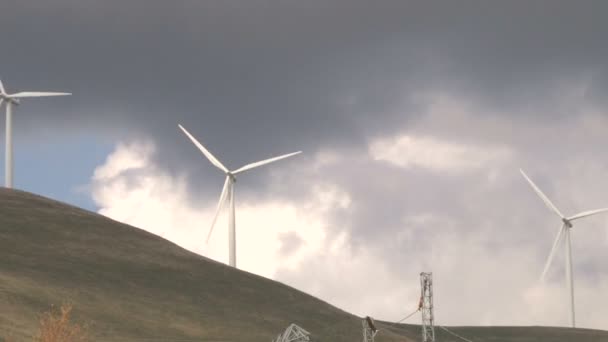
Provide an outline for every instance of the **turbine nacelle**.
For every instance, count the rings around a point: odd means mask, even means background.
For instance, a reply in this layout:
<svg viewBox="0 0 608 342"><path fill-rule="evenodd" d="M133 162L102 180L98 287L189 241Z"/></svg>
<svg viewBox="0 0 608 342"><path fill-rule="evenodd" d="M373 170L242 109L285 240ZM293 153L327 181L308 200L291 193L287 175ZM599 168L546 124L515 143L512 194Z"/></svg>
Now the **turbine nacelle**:
<svg viewBox="0 0 608 342"><path fill-rule="evenodd" d="M7 103L11 103L15 105L19 105L20 104L20 100L15 98L13 98L9 95L3 92L0 92L0 103L6 101Z"/></svg>
<svg viewBox="0 0 608 342"><path fill-rule="evenodd" d="M571 221L566 218L562 218L562 221L567 228L573 228L573 226L571 222Z"/></svg>
<svg viewBox="0 0 608 342"><path fill-rule="evenodd" d="M10 103L17 106L21 103L19 99L13 98L8 95L2 94L0 94L0 100L7 101L5 102Z"/></svg>

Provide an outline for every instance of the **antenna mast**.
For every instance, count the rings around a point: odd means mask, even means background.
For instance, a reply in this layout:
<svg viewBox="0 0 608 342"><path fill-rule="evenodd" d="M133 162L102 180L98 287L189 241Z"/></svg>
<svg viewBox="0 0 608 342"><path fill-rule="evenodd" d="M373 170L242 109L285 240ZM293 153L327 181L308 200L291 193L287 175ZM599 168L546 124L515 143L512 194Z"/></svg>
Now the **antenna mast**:
<svg viewBox="0 0 608 342"><path fill-rule="evenodd" d="M432 280L432 273L426 273L422 272L420 275L421 285L421 299L420 297L422 312L422 342L435 342L434 326L433 303Z"/></svg>

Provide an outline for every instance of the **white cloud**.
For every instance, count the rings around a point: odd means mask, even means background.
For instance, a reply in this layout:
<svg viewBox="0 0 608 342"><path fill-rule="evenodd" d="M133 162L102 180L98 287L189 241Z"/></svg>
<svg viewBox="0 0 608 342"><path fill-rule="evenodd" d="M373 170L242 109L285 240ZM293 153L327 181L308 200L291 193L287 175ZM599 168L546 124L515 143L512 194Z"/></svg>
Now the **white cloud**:
<svg viewBox="0 0 608 342"><path fill-rule="evenodd" d="M216 224L208 246L204 244L212 217L216 209L216 202L204 207L194 207L188 203L184 177L176 179L153 166L149 158L154 151L151 143L133 143L129 144L119 144L103 165L96 169L92 181L93 199L100 208L99 213L119 221L130 224L166 238L189 250L223 262L227 262L228 252L227 214L224 210ZM239 203L237 198L236 222L237 226L237 262L240 269L272 278L278 266L296 268L301 259L307 255L317 253L324 240L323 213L336 205L342 207L348 206L348 196L337 189L329 186L319 186L313 190L316 196L314 201L302 205L303 211L293 203L268 202L258 203ZM280 255L281 237L291 231L303 241L303 245L287 257ZM136 178L129 173L136 172Z"/></svg>
<svg viewBox="0 0 608 342"><path fill-rule="evenodd" d="M358 313L388 311L400 316L403 307L394 304L394 295L405 301L416 296L418 289L414 286L403 292L397 279L378 257L363 249L356 252L349 247L347 230L331 238L326 235L326 215L337 209L348 209L351 200L346 192L332 185L320 183L313 187L312 197L303 203L280 203L271 201L263 203L237 203L237 261L240 269L285 282L348 310ZM188 202L183 179L173 179L150 163L150 155L155 150L148 144L119 144L116 149L96 171L92 181L93 197L103 215L130 224L166 238L187 249L222 262L227 262L227 223L225 215L220 216L207 249L203 243L216 203L211 203L206 207L193 207ZM290 231L302 240L302 245L293 252L286 255L280 254L282 236ZM129 182L127 171L137 171L137 182ZM380 289L372 294L361 290L366 287Z"/></svg>
<svg viewBox="0 0 608 342"><path fill-rule="evenodd" d="M140 169L146 166L149 162L149 157L154 151L153 145L149 142L145 143L134 143L127 145L120 143L112 154L107 157L105 163L94 171L93 180L105 180L117 177L124 171L135 169Z"/></svg>
<svg viewBox="0 0 608 342"><path fill-rule="evenodd" d="M394 137L377 139L370 144L369 152L373 159L385 161L404 168L419 167L439 171L465 171L478 169L488 165L495 164L509 159L511 152L508 148L499 146L488 146L482 147L451 141L445 141L434 137L405 134Z"/></svg>
<svg viewBox="0 0 608 342"><path fill-rule="evenodd" d="M334 151L321 151L313 157L310 169L300 171L311 193L294 201L283 201L237 202L237 244L239 268L286 283L361 316L370 315L378 319L398 320L416 308L419 294L419 272L432 271L435 278L435 304L437 323L450 325L567 325L566 296L559 255L546 285L537 284L538 277L555 231L550 214L518 178L521 193L481 194L488 203L475 202L463 207L463 217L451 217L446 205L433 206L414 214L399 213L396 218L403 227L393 236L381 237L372 244L354 243L350 211L361 205L382 206L353 196L347 189L332 183L328 169L339 169L340 177L356 170L343 169L340 165L355 165L365 153L338 153ZM215 201L196 206L189 202L184 177L173 177L152 164L153 144L121 144L95 172L92 186L94 199L103 214L162 236L190 250L222 262L227 262L227 224L225 215L221 216L208 247L203 244L216 205ZM369 156L404 168L404 174L412 167L460 175L456 182L471 182L465 176L469 171L493 172L521 157L526 151L502 144L465 142L448 135L439 138L428 133L433 124L422 120L423 134L404 132L391 137L378 138L369 146ZM576 302L579 326L608 329L605 320L608 310L596 303L608 302L608 277L599 270L595 277L588 277L575 267ZM572 176L555 175L561 190L577 201L599 203L604 192L592 190L606 186L591 181L607 169L600 164L577 164L572 173L592 173L578 188L571 184ZM603 256L606 242L580 230L573 239L575 259L597 265L598 256ZM505 192L512 177L520 177L515 170L511 177L508 169L499 180L507 185L491 188ZM517 227L524 220L538 217L547 226ZM484 191L472 186L466 194L468 200L480 201L475 192ZM473 120L470 116L462 115L461 125L465 127ZM335 212L348 214L348 219L335 221ZM504 213L514 205L518 208L515 214ZM369 228L373 233L383 231L372 224ZM592 229L593 220L588 220L585 229ZM419 322L419 317L413 317L408 322Z"/></svg>

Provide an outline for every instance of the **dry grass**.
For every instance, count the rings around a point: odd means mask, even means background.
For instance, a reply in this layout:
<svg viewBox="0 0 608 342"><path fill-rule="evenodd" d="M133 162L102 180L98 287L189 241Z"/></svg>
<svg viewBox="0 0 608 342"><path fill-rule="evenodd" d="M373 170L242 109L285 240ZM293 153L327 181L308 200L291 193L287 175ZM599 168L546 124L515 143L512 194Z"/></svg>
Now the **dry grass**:
<svg viewBox="0 0 608 342"><path fill-rule="evenodd" d="M86 332L86 328L70 321L72 309L72 304L63 304L58 312L52 310L43 314L43 316L40 320L39 334L36 339L37 342L85 342L89 340Z"/></svg>

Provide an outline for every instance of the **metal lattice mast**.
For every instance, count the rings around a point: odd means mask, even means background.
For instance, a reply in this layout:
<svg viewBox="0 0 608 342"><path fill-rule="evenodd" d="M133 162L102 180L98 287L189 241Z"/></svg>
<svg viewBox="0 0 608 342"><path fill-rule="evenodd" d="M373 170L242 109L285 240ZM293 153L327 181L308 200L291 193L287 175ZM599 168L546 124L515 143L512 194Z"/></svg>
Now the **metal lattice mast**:
<svg viewBox="0 0 608 342"><path fill-rule="evenodd" d="M283 334L279 334L277 338L272 342L309 342L310 338L309 337L310 333L297 325L292 323L288 327Z"/></svg>
<svg viewBox="0 0 608 342"><path fill-rule="evenodd" d="M424 272L420 274L421 285L422 329L422 342L435 342L434 326L433 303L432 280L432 273L424 273Z"/></svg>
<svg viewBox="0 0 608 342"><path fill-rule="evenodd" d="M374 338L378 331L378 330L375 326L373 319L368 316L362 320L363 330L363 342L374 342Z"/></svg>

